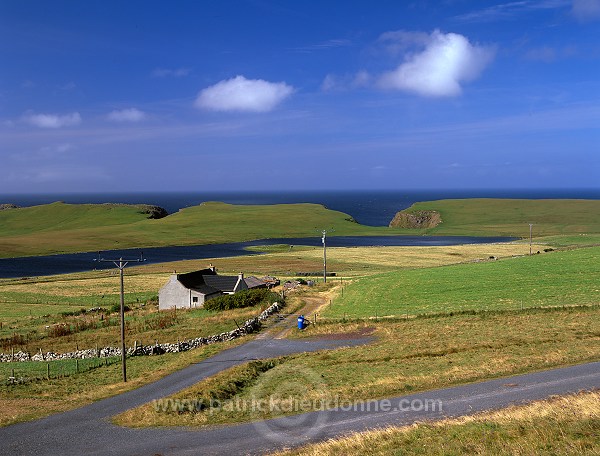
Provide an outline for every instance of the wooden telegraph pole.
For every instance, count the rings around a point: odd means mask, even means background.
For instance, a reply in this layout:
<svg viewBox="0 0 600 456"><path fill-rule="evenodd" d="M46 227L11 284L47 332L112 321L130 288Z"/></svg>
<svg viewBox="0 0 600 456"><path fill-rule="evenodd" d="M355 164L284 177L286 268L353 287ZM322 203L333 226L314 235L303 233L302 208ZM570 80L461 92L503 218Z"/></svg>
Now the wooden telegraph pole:
<svg viewBox="0 0 600 456"><path fill-rule="evenodd" d="M104 262L111 262L119 269L120 273L120 325L121 347L122 369L123 382L127 382L126 365L125 327L124 310L124 268L131 262L143 262L147 260L143 258L143 251L141 254L139 259L123 259L122 257L118 259L108 259L100 258L100 253L98 251L99 257L93 261Z"/></svg>

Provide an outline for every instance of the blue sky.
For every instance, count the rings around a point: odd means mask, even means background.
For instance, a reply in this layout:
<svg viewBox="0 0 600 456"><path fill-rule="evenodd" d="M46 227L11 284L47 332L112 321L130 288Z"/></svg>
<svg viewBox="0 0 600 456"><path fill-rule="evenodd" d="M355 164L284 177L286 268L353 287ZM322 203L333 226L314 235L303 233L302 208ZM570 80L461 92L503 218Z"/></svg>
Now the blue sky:
<svg viewBox="0 0 600 456"><path fill-rule="evenodd" d="M372 189L514 188L599 188L600 170L600 0L564 0L496 2L451 0L434 2L368 1L51 1L3 0L0 6L0 193L45 192Z"/></svg>

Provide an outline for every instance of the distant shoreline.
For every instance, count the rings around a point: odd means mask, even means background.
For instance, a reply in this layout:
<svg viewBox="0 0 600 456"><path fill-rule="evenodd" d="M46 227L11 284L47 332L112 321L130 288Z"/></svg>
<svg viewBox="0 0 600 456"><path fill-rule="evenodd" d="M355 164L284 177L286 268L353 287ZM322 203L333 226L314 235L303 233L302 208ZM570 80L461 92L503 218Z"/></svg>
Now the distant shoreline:
<svg viewBox="0 0 600 456"><path fill-rule="evenodd" d="M218 201L239 205L268 205L272 204L311 203L321 204L330 209L350 214L358 223L368 226L387 226L398 211L406 209L416 202L431 201L443 199L485 198L534 199L579 199L600 200L600 189L517 189L503 190L499 189L473 190L342 190L268 192L264 191L200 192L120 192L24 194L0 194L0 204L13 204L23 207L45 204L60 201L72 204L120 203L129 204L149 204L165 208L170 214L183 208L197 205L206 201Z"/></svg>

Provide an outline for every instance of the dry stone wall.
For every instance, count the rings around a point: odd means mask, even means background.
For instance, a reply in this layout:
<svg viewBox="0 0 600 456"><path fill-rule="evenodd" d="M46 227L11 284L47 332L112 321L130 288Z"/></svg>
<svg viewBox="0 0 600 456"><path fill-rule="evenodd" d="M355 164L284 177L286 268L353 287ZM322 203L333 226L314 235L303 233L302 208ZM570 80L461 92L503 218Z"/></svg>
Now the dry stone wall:
<svg viewBox="0 0 600 456"><path fill-rule="evenodd" d="M259 330L263 321L281 310L283 304L275 302L259 315L246 321L243 325L231 331L206 337L201 337L174 343L168 343L131 347L127 348L127 356L141 356L158 355L166 353L174 353L186 351L202 346L220 342L233 340L244 335L251 334ZM61 354L52 352L42 353L41 351L33 355L29 353L20 351L13 354L0 353L0 362L41 361L47 361L67 359L105 358L121 356L121 349L117 347L101 347L103 348L80 350Z"/></svg>

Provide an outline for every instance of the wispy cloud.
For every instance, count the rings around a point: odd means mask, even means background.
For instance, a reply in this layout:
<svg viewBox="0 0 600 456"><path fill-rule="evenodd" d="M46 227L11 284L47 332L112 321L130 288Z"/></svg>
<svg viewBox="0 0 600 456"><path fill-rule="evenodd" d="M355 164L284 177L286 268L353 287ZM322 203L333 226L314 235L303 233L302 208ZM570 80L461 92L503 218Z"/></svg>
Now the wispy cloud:
<svg viewBox="0 0 600 456"><path fill-rule="evenodd" d="M589 22L597 20L600 20L600 0L573 0L572 14L578 21L583 22Z"/></svg>
<svg viewBox="0 0 600 456"><path fill-rule="evenodd" d="M104 167L99 166L68 164L49 164L40 166L30 166L16 170L14 169L9 171L5 178L9 182L40 184L74 182L83 183L93 181L104 181L110 178Z"/></svg>
<svg viewBox="0 0 600 456"><path fill-rule="evenodd" d="M539 61L547 63L552 63L557 61L575 56L577 53L577 49L573 46L558 48L547 46L536 48L530 50L526 53L525 57L530 60Z"/></svg>
<svg viewBox="0 0 600 456"><path fill-rule="evenodd" d="M431 97L443 97L459 95L462 91L461 83L476 79L484 69L493 59L495 52L492 47L471 44L467 38L461 35L452 33L445 34L436 30L425 39L421 33L415 34L412 42L421 46L420 52L406 54L405 61L394 70L383 74L379 80L379 84L381 88L403 90ZM404 33L401 37L401 44L405 44L411 34Z"/></svg>
<svg viewBox="0 0 600 456"><path fill-rule="evenodd" d="M231 79L221 81L214 85L203 89L199 94L194 104L198 108L216 111L236 111L259 112L267 112L272 110L285 99L294 92L294 88L283 82L275 83L262 80L251 80L247 79L243 76L238 76Z"/></svg>
<svg viewBox="0 0 600 456"><path fill-rule="evenodd" d="M353 74L340 76L332 74L327 74L321 85L321 90L326 91L324 92L330 91L354 89L363 87L367 87L371 83L372 77L368 72L363 70Z"/></svg>
<svg viewBox="0 0 600 456"><path fill-rule="evenodd" d="M183 77L188 76L191 72L191 70L187 68L168 69L162 68L157 68L153 70L152 75L154 77L162 78L167 77Z"/></svg>
<svg viewBox="0 0 600 456"><path fill-rule="evenodd" d="M82 121L80 114L77 111L72 113L63 115L55 114L26 114L23 118L24 121L32 125L42 128L50 128L54 129L59 128L79 125Z"/></svg>
<svg viewBox="0 0 600 456"><path fill-rule="evenodd" d="M109 113L107 116L108 119L115 122L138 122L147 118L146 114L142 111L135 108L130 108L126 109L120 110L115 110Z"/></svg>
<svg viewBox="0 0 600 456"><path fill-rule="evenodd" d="M292 49L299 52L305 52L307 53L316 51L320 51L338 48L343 47L347 47L352 45L352 41L348 39L332 39L320 43L304 46L296 47Z"/></svg>
<svg viewBox="0 0 600 456"><path fill-rule="evenodd" d="M463 22L492 22L502 20L509 20L521 15L542 10L548 10L560 8L567 8L572 5L570 0L546 0L542 1L524 0L495 5L457 16L453 19Z"/></svg>
<svg viewBox="0 0 600 456"><path fill-rule="evenodd" d="M70 151L74 149L73 145L69 143L61 143L55 145L43 146L36 150L26 153L21 152L11 154L10 157L15 161L29 163L33 160L36 162L55 162L56 160L64 158L68 156Z"/></svg>

